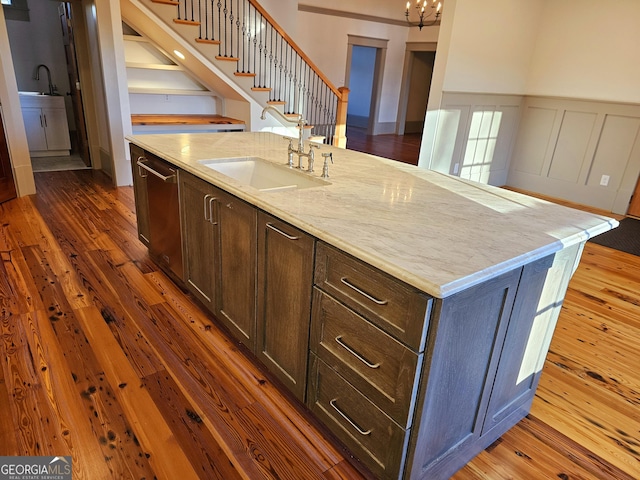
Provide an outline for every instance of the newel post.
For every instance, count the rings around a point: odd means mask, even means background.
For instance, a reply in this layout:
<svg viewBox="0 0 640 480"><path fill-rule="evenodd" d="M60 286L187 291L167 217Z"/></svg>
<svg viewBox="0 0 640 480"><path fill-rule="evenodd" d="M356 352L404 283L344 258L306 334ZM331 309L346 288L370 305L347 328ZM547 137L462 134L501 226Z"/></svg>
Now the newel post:
<svg viewBox="0 0 640 480"><path fill-rule="evenodd" d="M333 145L342 148L346 148L346 131L347 111L349 91L350 91L348 87L343 86L338 88L338 90L341 94L338 99L335 132L333 140Z"/></svg>

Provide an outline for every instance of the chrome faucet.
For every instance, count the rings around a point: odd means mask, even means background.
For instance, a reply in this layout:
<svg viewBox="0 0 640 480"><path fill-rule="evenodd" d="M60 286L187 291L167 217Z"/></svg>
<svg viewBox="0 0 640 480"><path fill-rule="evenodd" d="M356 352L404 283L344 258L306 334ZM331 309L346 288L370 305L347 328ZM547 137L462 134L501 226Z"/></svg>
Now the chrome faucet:
<svg viewBox="0 0 640 480"><path fill-rule="evenodd" d="M265 115L268 110L271 110L287 122L296 123L298 127L298 142L297 147L293 147L293 138L285 137L289 140L288 151L288 165L290 168L294 168L293 161L293 156L298 155L298 164L296 168L303 169L302 164L302 157L308 157L308 165L307 172L311 173L313 172L314 158L314 148L319 148L319 145L309 143L309 153L304 152L305 147L303 139L304 128L307 123L304 119L302 114L296 114L295 120L285 115L272 105L266 105L262 111L260 118L265 121Z"/></svg>
<svg viewBox="0 0 640 480"><path fill-rule="evenodd" d="M35 81L40 79L40 68L43 67L46 71L48 79L49 96L50 95L54 95L56 91L56 89L55 85L53 85L49 68L45 65L43 64L39 64L36 68L36 72L34 77Z"/></svg>

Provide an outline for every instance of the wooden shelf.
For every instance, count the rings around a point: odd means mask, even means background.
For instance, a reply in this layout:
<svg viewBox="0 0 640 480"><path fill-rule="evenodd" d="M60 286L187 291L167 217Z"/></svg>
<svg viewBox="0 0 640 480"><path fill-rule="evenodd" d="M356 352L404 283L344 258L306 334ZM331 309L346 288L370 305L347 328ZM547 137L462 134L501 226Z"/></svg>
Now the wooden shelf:
<svg viewBox="0 0 640 480"><path fill-rule="evenodd" d="M215 93L207 90L188 90L170 89L148 88L135 87L127 89L130 94L147 94L170 95L189 95L193 96L197 95L206 96L218 96Z"/></svg>
<svg viewBox="0 0 640 480"><path fill-rule="evenodd" d="M212 115L200 114L131 114L132 125L152 125L156 126L161 125L209 125L232 124L244 124L244 121L216 114Z"/></svg>

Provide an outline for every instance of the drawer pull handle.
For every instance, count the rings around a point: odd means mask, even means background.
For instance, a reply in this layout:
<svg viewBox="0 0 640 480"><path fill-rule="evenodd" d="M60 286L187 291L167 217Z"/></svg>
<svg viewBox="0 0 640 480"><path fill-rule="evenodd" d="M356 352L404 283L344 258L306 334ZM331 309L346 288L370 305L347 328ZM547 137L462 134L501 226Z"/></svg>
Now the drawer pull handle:
<svg viewBox="0 0 640 480"><path fill-rule="evenodd" d="M335 341L355 357L363 363L368 367L372 369L376 369L380 367L380 363L373 364L366 360L363 356L359 354L349 346L342 340L342 335L338 335L340 336L335 337Z"/></svg>
<svg viewBox="0 0 640 480"><path fill-rule="evenodd" d="M337 398L333 398L329 403L340 416L341 416L354 428L358 431L361 435L366 436L370 435L372 431L371 429L364 431L351 419L336 405Z"/></svg>
<svg viewBox="0 0 640 480"><path fill-rule="evenodd" d="M342 277L341 282L352 289L373 302L379 305L384 305L388 304L388 300L379 300L351 283L346 277Z"/></svg>
<svg viewBox="0 0 640 480"><path fill-rule="evenodd" d="M269 223L266 223L267 228L268 228L278 233L286 238L290 240L297 240L300 238L297 236L292 236L279 229L272 224L268 222Z"/></svg>

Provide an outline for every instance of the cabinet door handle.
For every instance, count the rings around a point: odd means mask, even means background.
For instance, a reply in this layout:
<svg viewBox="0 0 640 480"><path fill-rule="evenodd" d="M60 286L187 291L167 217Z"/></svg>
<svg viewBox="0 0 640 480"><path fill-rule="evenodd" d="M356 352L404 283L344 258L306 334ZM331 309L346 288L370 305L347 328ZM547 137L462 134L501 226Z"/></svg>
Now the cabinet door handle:
<svg viewBox="0 0 640 480"><path fill-rule="evenodd" d="M373 302L379 305L384 305L388 304L388 300L380 300L374 297L356 286L349 281L346 277L342 277L341 282L355 291Z"/></svg>
<svg viewBox="0 0 640 480"><path fill-rule="evenodd" d="M161 174L161 173L156 171L144 163L145 157L140 157L137 162L137 165L153 175L159 178L166 183L176 183L177 179L176 174L174 173L170 175L166 176ZM172 172L176 172L174 170L170 169Z"/></svg>
<svg viewBox="0 0 640 480"><path fill-rule="evenodd" d="M372 369L376 369L380 367L380 363L373 364L365 359L364 357L354 350L342 340L342 335L338 335L340 336L335 337L335 341L351 354L363 363L368 367Z"/></svg>
<svg viewBox="0 0 640 480"><path fill-rule="evenodd" d="M266 222L267 229L268 228L278 233L286 238L290 240L297 240L300 238L297 236L292 236L279 229L269 222L267 224Z"/></svg>
<svg viewBox="0 0 640 480"><path fill-rule="evenodd" d="M372 431L371 429L365 431L360 427L348 416L336 405L337 398L334 398L329 402L336 412L346 420L352 427L358 431L361 435L366 436L370 435Z"/></svg>
<svg viewBox="0 0 640 480"><path fill-rule="evenodd" d="M209 206L208 201L211 196L210 194L206 194L204 197L203 202L203 206L204 220L208 222L210 222L211 213L210 208L210 204Z"/></svg>
<svg viewBox="0 0 640 480"><path fill-rule="evenodd" d="M43 114L44 121L44 125L45 129L47 127L47 123L46 114Z"/></svg>
<svg viewBox="0 0 640 480"><path fill-rule="evenodd" d="M212 225L218 225L218 220L214 221L214 215L213 204L216 203L217 205L217 198L212 196L210 196L210 198L208 202L209 206L209 211L210 213L209 220ZM215 218L219 217L216 214Z"/></svg>

